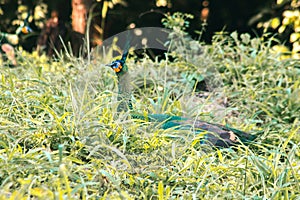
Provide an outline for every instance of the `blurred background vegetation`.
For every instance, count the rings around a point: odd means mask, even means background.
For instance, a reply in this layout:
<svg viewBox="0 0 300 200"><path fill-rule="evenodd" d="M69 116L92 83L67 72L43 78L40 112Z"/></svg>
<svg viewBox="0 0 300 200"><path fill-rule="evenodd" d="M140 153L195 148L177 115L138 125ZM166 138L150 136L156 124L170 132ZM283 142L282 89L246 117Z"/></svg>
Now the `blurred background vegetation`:
<svg viewBox="0 0 300 200"><path fill-rule="evenodd" d="M199 32L201 32L201 39L210 44L212 36L217 32L227 32L238 31L238 33L249 33L253 36L260 36L266 32L277 34L277 38L286 46L277 46L277 50L289 53L294 57L299 58L300 44L299 45L300 31L300 17L299 10L300 2L297 0L270 0L262 1L258 0L248 1L239 1L229 0L225 3L221 1L199 0L156 0L146 1L124 0L68 0L63 2L56 0L39 0L35 1L25 0L0 0L0 28L1 32L13 33L22 22L29 12L31 16L29 19L30 25L34 31L21 40L21 44L25 50L30 51L36 47L36 40L45 22L50 16L51 11L56 10L60 13L60 20L63 21L70 32L74 31L84 35L86 30L87 17L89 13L92 14L91 22L92 26L89 32L92 37L91 41L92 45L99 45L104 39L129 28L151 26L157 27L162 26L161 20L167 15L176 12L190 13L194 16L187 31L195 38L199 38ZM77 20L79 15L83 16L84 22ZM85 26L82 28L75 26Z"/></svg>

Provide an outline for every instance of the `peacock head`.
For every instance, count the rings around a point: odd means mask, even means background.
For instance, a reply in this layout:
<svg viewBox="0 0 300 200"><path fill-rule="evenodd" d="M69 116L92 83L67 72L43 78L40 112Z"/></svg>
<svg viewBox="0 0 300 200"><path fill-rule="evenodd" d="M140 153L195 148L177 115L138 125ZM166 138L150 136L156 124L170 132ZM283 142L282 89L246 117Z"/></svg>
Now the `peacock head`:
<svg viewBox="0 0 300 200"><path fill-rule="evenodd" d="M112 63L105 65L111 67L117 74L122 72L123 70L124 64L125 63L121 61L123 60L116 60L112 62Z"/></svg>
<svg viewBox="0 0 300 200"><path fill-rule="evenodd" d="M107 66L111 67L116 73L118 75L124 74L124 73L128 71L127 64L126 66L125 60L126 62L127 53L125 54L123 54L122 58L120 60L116 60L111 63L106 65Z"/></svg>
<svg viewBox="0 0 300 200"><path fill-rule="evenodd" d="M111 67L115 72L118 76L119 76L127 72L128 70L128 69L125 62L127 58L128 52L126 49L123 53L122 58L114 61L112 63L105 65Z"/></svg>

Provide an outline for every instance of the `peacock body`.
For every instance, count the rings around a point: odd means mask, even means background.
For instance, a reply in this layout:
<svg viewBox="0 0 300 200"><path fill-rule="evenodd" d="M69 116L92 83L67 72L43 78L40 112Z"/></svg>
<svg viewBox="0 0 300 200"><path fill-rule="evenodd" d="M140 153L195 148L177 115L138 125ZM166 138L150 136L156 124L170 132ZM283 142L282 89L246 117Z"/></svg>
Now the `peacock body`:
<svg viewBox="0 0 300 200"><path fill-rule="evenodd" d="M118 112L125 111L129 110L132 118L151 122L155 122L159 124L161 129L168 129L170 128L184 130L194 130L195 134L204 133L205 135L201 143L211 144L209 145L220 147L228 147L236 145L240 143L248 143L254 140L256 136L244 132L230 127L222 125L199 120L192 119L184 117L165 114L141 114L134 111L132 106L131 99L131 91L132 89L130 84L131 80L130 74L127 67L126 62L128 51L123 52L122 59L113 61L112 63L107 65L111 67L115 72L117 76L118 80L118 87L119 91L118 100L120 102L117 109Z"/></svg>

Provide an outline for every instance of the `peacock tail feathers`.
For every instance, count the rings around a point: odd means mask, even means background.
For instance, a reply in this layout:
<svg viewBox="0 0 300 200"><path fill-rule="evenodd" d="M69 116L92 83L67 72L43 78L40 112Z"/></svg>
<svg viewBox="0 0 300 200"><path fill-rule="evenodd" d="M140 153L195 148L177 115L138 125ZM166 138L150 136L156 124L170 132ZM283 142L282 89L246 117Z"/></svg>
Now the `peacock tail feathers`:
<svg viewBox="0 0 300 200"><path fill-rule="evenodd" d="M240 130L218 124L210 123L205 121L199 120L195 120L184 117L168 115L166 114L147 114L143 115L136 113L132 111L131 116L132 118L141 120L149 122L157 122L162 129L170 129L172 128L176 130L193 130L197 134L206 132L204 139L201 143L207 143L211 144L215 146L226 147L234 145L240 142L245 143L249 143L254 140L256 136L246 133Z"/></svg>

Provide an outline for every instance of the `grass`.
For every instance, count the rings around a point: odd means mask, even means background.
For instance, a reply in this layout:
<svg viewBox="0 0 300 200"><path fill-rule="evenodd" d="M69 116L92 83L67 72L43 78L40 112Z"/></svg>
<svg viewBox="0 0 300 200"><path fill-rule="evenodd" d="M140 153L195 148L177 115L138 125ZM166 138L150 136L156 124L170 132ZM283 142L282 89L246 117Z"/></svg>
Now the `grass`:
<svg viewBox="0 0 300 200"><path fill-rule="evenodd" d="M256 142L250 146L241 145L234 149L216 149L199 145L200 138L188 131L170 130L160 130L156 125L138 122L128 118L128 113L116 114L117 102L116 78L111 70L103 65L112 59L108 54L106 58L97 58L90 63L81 58L75 58L67 54L54 61L49 61L46 57L20 52L19 58L20 66L16 68L1 67L0 98L0 199L179 199L300 199L300 148L299 126L300 106L299 102L300 90L300 64L298 60L282 59L280 54L272 51L271 41L260 38L251 38L246 34L240 36L233 32L231 35L215 35L212 45L204 45L185 39L181 44L180 48L170 49L169 55L173 56L173 60L152 61L147 58L137 60L132 58L127 62L133 74L135 88L133 96L134 108L142 112L165 113L195 117L224 124L228 123L237 128L258 135ZM212 87L212 91L207 98L200 98L195 85L205 79ZM195 48L182 51L191 41Z"/></svg>

